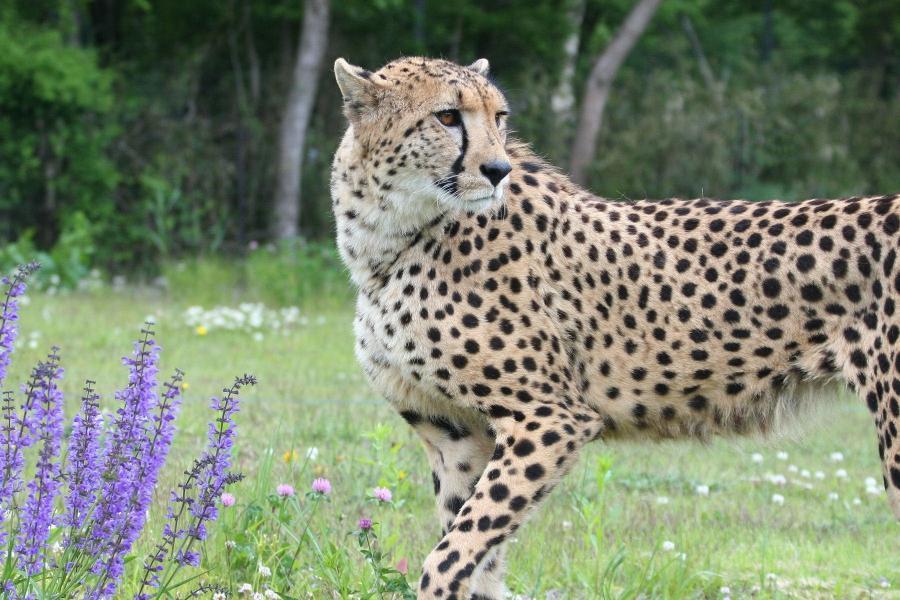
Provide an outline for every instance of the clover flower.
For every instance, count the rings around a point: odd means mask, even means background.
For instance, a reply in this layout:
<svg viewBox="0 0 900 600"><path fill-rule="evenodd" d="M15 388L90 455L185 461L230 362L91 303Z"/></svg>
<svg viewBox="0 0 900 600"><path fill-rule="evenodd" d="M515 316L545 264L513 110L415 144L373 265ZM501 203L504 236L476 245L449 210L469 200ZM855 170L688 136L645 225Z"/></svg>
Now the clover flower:
<svg viewBox="0 0 900 600"><path fill-rule="evenodd" d="M358 522L358 526L361 531L369 531L372 527L373 523L371 519L363 517L365 518L360 518Z"/></svg>
<svg viewBox="0 0 900 600"><path fill-rule="evenodd" d="M324 495L330 494L332 490L332 486L329 480L325 478L316 478L312 484L312 488L313 492Z"/></svg>
<svg viewBox="0 0 900 600"><path fill-rule="evenodd" d="M233 506L236 502L235 496L226 492L221 494L220 499L221 502L224 507L229 507Z"/></svg>
<svg viewBox="0 0 900 600"><path fill-rule="evenodd" d="M390 490L386 488L380 487L376 487L373 491L373 496L379 501L387 503L392 501L392 494Z"/></svg>
<svg viewBox="0 0 900 600"><path fill-rule="evenodd" d="M277 495L283 497L287 497L294 496L295 492L294 488L289 484L283 483L276 486L276 491Z"/></svg>

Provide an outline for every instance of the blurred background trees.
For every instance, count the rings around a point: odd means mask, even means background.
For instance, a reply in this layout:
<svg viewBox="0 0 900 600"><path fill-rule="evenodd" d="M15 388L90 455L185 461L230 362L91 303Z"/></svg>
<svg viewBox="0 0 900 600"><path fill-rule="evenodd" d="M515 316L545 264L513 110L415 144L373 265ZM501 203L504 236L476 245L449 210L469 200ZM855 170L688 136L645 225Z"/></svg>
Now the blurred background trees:
<svg viewBox="0 0 900 600"><path fill-rule="evenodd" d="M577 115L591 109L592 72L638 0L345 0L329 3L323 0L6 0L0 3L0 258L40 250L74 256L79 264L152 273L167 259L199 254L240 253L255 242L295 236L327 240L332 234L328 181L331 156L345 125L330 66L338 55L372 69L400 55L423 54L467 62L487 56L494 77L510 98L517 134L559 166L573 165ZM616 199L676 196L786 198L897 192L900 188L900 5L894 0L666 0L659 5L611 80L592 160L577 166L582 180L596 193Z"/></svg>

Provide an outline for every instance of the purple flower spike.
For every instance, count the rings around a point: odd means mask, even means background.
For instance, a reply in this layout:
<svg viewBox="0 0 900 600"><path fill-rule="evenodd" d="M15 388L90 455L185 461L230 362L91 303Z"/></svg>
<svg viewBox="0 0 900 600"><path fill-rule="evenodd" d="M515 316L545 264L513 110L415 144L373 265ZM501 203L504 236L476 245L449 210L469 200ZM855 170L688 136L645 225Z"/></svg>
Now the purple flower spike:
<svg viewBox="0 0 900 600"><path fill-rule="evenodd" d="M73 426L69 444L69 456L66 471L66 478L68 482L68 494L65 510L61 524L69 528L70 534L80 530L88 513L96 500L97 493L101 485L103 455L100 436L102 425L102 419L99 408L99 395L94 392L94 381L87 380L84 388L81 411L73 418ZM65 540L66 547L77 541L70 537Z"/></svg>
<svg viewBox="0 0 900 600"><path fill-rule="evenodd" d="M26 288L25 279L40 267L36 262L31 264L18 267L12 276L0 278L0 284L6 286L6 292L0 310L0 387L5 379L13 350L18 331L17 323L18 317L18 306L17 299L25 293Z"/></svg>
<svg viewBox="0 0 900 600"><path fill-rule="evenodd" d="M0 496L0 523L7 510L13 508L13 499L22 487L22 473L25 462L24 455L25 450L33 445L38 431L35 406L38 400L41 383L45 373L43 362L32 369L28 383L21 387L25 397L20 412L16 412L15 397L12 392L4 392L0 430ZM0 528L0 542L6 543L6 531Z"/></svg>
<svg viewBox="0 0 900 600"><path fill-rule="evenodd" d="M59 365L58 349L54 348L46 363L40 365L41 375L35 394L35 414L38 427L38 438L42 444L38 456L35 475L28 485L29 495L21 513L21 520L15 549L24 570L31 576L43 570L46 557L46 542L49 536L55 498L59 490L60 470L59 457L63 433L62 393L58 386L63 372Z"/></svg>

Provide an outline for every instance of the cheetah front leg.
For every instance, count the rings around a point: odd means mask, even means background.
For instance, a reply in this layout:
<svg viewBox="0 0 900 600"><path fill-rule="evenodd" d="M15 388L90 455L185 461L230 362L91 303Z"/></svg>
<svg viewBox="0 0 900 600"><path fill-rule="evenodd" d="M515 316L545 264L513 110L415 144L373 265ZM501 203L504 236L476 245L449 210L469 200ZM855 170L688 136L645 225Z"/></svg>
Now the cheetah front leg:
<svg viewBox="0 0 900 600"><path fill-rule="evenodd" d="M518 407L515 411L498 406L492 407L492 415L502 415L492 419L491 426L497 433L493 452L474 488L474 492L464 504L440 542L426 559L417 597L463 600L476 590L474 576L485 574L492 556L509 536L519 528L527 515L556 484L570 467L583 443L596 435L595 422L575 419L569 411L558 404L546 404L530 407Z"/></svg>
<svg viewBox="0 0 900 600"><path fill-rule="evenodd" d="M464 503L471 495L494 450L495 436L486 419L478 413L422 416L419 412L405 411L401 414L412 425L423 441L430 464L442 536L446 534ZM500 600L506 597L504 553L501 547L492 549L472 578L471 597L478 600Z"/></svg>

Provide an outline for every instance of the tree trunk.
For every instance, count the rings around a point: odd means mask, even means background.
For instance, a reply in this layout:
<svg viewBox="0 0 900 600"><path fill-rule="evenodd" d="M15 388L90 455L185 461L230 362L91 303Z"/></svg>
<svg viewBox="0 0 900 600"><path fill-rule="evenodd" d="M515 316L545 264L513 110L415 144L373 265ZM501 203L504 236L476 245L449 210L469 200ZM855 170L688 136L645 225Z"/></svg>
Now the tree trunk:
<svg viewBox="0 0 900 600"><path fill-rule="evenodd" d="M329 0L305 0L303 22L289 94L280 130L279 153L276 194L274 201L274 216L273 233L276 238L283 239L294 237L298 234L301 201L300 190L304 143L314 102L321 65L327 47L329 16Z"/></svg>
<svg viewBox="0 0 900 600"><path fill-rule="evenodd" d="M596 150L597 135L601 127L603 114L613 79L624 61L645 29L662 0L639 0L633 8L607 48L597 57L585 86L575 139L572 147L570 163L570 174L575 183L584 184L586 179L588 167L593 161Z"/></svg>
<svg viewBox="0 0 900 600"><path fill-rule="evenodd" d="M553 116L553 126L549 132L550 145L554 152L561 156L565 156L565 150L571 140L571 134L575 119L574 111L576 104L574 81L580 43L581 30L583 25L585 0L570 0L567 14L570 30L569 35L565 38L563 50L564 60L559 80L556 88L550 98L550 105Z"/></svg>

